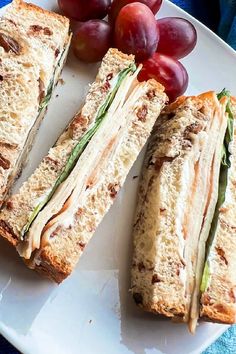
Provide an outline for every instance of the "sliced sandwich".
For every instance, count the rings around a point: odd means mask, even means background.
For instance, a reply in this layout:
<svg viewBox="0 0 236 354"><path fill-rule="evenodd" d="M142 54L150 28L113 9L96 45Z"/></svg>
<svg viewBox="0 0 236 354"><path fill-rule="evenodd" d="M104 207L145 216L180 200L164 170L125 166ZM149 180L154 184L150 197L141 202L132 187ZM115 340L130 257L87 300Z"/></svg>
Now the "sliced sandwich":
<svg viewBox="0 0 236 354"><path fill-rule="evenodd" d="M160 112L166 103L167 97L163 91L163 87L154 80L139 83L136 78L140 69L135 66L134 57L126 55L114 49L110 49L104 58L95 81L91 86L84 105L55 144L30 178L23 185L17 194L8 199L0 215L0 235L8 240L13 244L29 266L48 276L57 282L61 282L71 273L84 249L103 217L108 210L122 185L131 167L145 143Z"/></svg>
<svg viewBox="0 0 236 354"><path fill-rule="evenodd" d="M0 123L0 206L21 169L23 161L25 161L34 136L42 119L51 96L53 88L58 79L67 55L70 42L69 25L69 20L64 17L19 0L14 0L0 21L0 114L1 118Z"/></svg>
<svg viewBox="0 0 236 354"><path fill-rule="evenodd" d="M229 324L236 323L236 127L234 119L236 116L236 99L231 97L231 104L227 108L228 112L231 117L231 125L229 126L224 155L221 166L218 198L217 205L211 227L207 248L206 262L204 267L204 271L201 283L201 307L200 314L205 320Z"/></svg>
<svg viewBox="0 0 236 354"><path fill-rule="evenodd" d="M228 157L229 142L228 137L232 119L229 109L229 98L224 92L219 98L213 91L194 97L182 97L165 109L156 124L150 141L145 160L139 189L137 209L134 226L134 251L132 269L132 283L131 287L134 299L138 305L148 311L166 316L176 321L189 322L190 331L194 332L199 314L199 303L201 279L204 266L206 242L209 236L218 198L220 197L219 188L219 177L221 176L222 152Z"/></svg>

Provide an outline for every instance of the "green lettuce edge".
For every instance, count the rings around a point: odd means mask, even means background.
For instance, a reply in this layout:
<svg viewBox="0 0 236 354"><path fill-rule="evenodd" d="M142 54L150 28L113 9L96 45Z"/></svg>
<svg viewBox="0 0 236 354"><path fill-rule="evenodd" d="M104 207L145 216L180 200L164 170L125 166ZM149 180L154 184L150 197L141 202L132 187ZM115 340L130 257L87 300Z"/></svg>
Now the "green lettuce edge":
<svg viewBox="0 0 236 354"><path fill-rule="evenodd" d="M48 87L47 92L45 96L41 101L39 107L39 113L45 108L47 107L52 95L54 86L55 84L55 77L57 68L60 66L62 59L67 48L63 48L65 49L63 50L60 58L58 61L53 73L53 75Z"/></svg>

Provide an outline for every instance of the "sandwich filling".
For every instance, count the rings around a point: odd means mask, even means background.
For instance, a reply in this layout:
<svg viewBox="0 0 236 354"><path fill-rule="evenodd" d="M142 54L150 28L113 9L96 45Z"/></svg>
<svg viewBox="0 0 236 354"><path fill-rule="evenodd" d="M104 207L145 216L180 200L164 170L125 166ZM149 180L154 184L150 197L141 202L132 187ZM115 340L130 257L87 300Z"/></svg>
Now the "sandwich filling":
<svg viewBox="0 0 236 354"><path fill-rule="evenodd" d="M216 194L217 190L214 189L215 179L217 183L217 170L218 162L217 155L223 141L226 127L226 119L221 104L219 104L215 96L211 92L201 96L203 100L209 101L209 105L212 105L208 123L204 126L196 127L196 134L188 134L192 144L192 149L186 155L184 159L184 169L183 167L184 181L181 183L186 183L188 190L187 194L181 197L181 205L183 205L183 200L185 206L181 208L177 218L180 219L182 232L178 233L183 236L182 245L180 250L182 259L184 260L184 270L182 273L182 279L184 282L185 296L182 300L185 307L185 312L183 317L183 321L189 321L192 294L194 289L195 281L195 275L197 264L197 252L203 229L204 221L208 219L210 210L215 207L216 201ZM187 132L184 134L187 136Z"/></svg>
<svg viewBox="0 0 236 354"><path fill-rule="evenodd" d="M201 279L204 265L205 255L205 247L212 225L212 218L214 221L214 214L222 194L222 186L224 189L225 181L222 183L222 163L228 165L229 161L229 140L231 139L229 135L229 130L231 130L231 117L227 112L228 100L225 96L224 92L217 96L221 106L221 127L219 131L220 132L213 158L210 178L206 186L206 192L208 196L202 225L198 240L194 285L192 290L190 315L189 322L189 328L191 332L195 331L199 314L199 302ZM221 150L223 145L223 151Z"/></svg>
<svg viewBox="0 0 236 354"><path fill-rule="evenodd" d="M41 238L42 233L49 227L44 226L56 215L60 214L62 208L66 209L70 202L69 197L73 195L72 191L86 181L88 176L85 172L89 173L96 165L97 157L94 153L94 146L98 147L96 154L101 151L103 158L107 156L103 149L109 150L114 141L112 140L111 117L112 119L112 127L115 127L119 122L119 118L116 125L114 115L123 105L126 99L129 90L134 84L139 70L133 64L122 71L110 81L110 87L105 102L98 108L96 118L89 130L85 133L75 146L72 151L63 170L57 179L52 189L42 199L34 209L28 220L28 222L23 228L21 234L22 241L18 247L18 251L24 258L29 259L34 250L40 248ZM90 147L90 142L92 138L97 142ZM104 136L104 125L106 128L107 140ZM109 143L107 139L111 139Z"/></svg>
<svg viewBox="0 0 236 354"><path fill-rule="evenodd" d="M52 95L53 90L58 80L66 59L70 45L72 35L71 33L68 37L68 39L67 43L64 48L56 64L51 81L50 82L47 89L46 94L42 99L40 102L39 109L39 114L47 107Z"/></svg>
<svg viewBox="0 0 236 354"><path fill-rule="evenodd" d="M226 193L228 181L229 170L231 166L231 153L230 146L233 141L234 131L234 119L233 114L231 110L230 103L230 95L228 91L224 90L218 95L219 100L220 99L225 96L229 98L226 107L226 111L228 115L227 128L222 149L221 156L221 161L219 181L218 196L217 204L215 210L213 219L211 225L209 236L207 243L207 248L206 259L203 274L202 276L200 289L201 293L205 292L207 288L210 281L211 275L211 264L210 253L211 249L214 245L215 233L216 235L218 221L219 219L220 209L224 203L226 198Z"/></svg>

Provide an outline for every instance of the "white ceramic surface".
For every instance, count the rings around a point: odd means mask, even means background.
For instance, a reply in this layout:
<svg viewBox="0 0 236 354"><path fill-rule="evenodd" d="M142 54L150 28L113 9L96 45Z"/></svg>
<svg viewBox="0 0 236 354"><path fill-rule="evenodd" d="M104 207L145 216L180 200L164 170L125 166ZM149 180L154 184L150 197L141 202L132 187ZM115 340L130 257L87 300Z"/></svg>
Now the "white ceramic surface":
<svg viewBox="0 0 236 354"><path fill-rule="evenodd" d="M94 354L124 354L128 353L147 354L188 354L199 353L218 337L228 326L204 323L200 324L195 336L190 335L185 326L173 324L141 311L134 305L129 293L129 269L131 249L131 228L138 180L131 177L139 175L143 154L142 153L129 175L113 207L103 221L83 255L73 275L59 286L41 278L33 272L27 269L9 246L0 240L0 332L24 354ZM158 16L180 16L190 19L198 30L198 44L193 53L184 60L190 77L189 95L211 89L220 90L225 86L236 95L236 53L216 36L195 20L169 2L165 2ZM88 88L88 83L93 81L97 69L97 65L86 65L79 63L71 53L62 75L65 83L58 85L46 117L40 129L30 156L29 162L15 188L16 190L32 172L81 104ZM47 9L57 9L56 1L34 1Z"/></svg>

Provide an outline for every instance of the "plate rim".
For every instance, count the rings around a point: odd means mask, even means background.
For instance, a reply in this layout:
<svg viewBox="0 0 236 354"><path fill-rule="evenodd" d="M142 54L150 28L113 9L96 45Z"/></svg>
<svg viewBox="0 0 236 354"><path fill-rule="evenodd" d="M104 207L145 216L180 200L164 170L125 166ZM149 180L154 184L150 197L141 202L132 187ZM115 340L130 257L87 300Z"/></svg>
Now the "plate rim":
<svg viewBox="0 0 236 354"><path fill-rule="evenodd" d="M236 60L236 51L231 47L222 39L215 33L205 25L197 19L175 4L168 0L164 0L163 3L167 3L169 7L170 7L179 12L184 16L182 17L189 19L192 23L196 25L205 33L209 36L222 47L227 51L229 55L233 56ZM22 341L21 335L18 336L16 331L12 328L8 327L0 320L0 334L11 344L17 349L26 354L28 353L32 353L27 344L24 344L24 340ZM221 324L218 329L216 328L214 334L208 340L201 344L200 344L198 348L189 354L198 354L206 349L220 337L231 325L225 325ZM0 8L0 17L4 12L8 8L10 4L8 4ZM30 2L29 0L25 2Z"/></svg>

